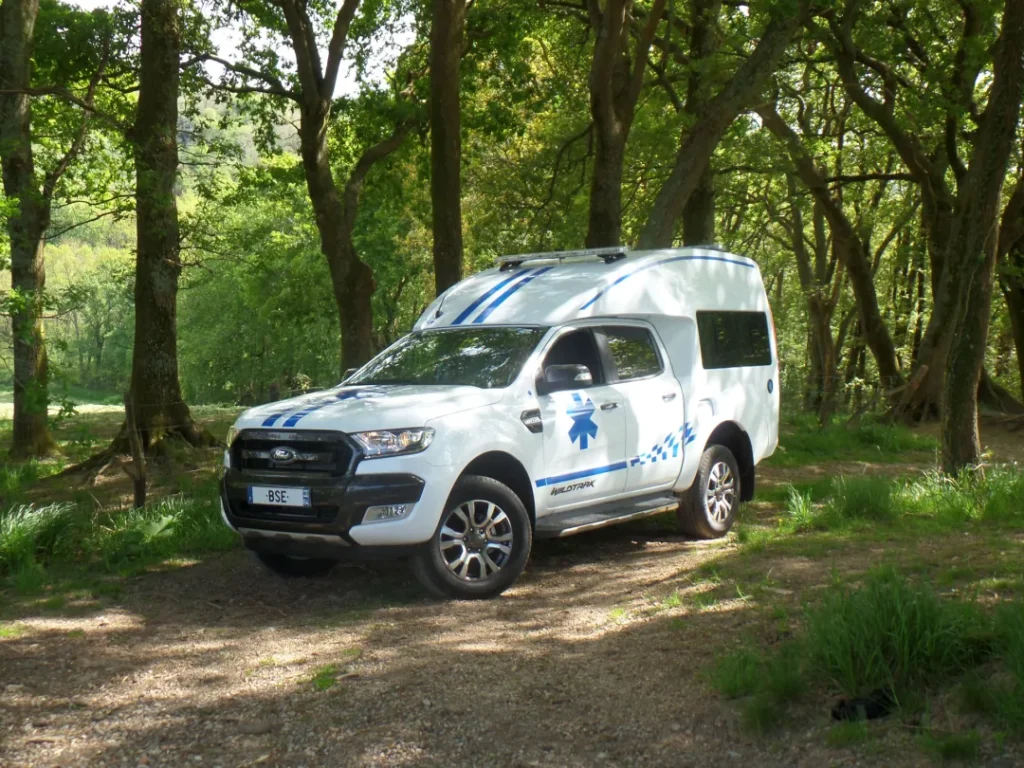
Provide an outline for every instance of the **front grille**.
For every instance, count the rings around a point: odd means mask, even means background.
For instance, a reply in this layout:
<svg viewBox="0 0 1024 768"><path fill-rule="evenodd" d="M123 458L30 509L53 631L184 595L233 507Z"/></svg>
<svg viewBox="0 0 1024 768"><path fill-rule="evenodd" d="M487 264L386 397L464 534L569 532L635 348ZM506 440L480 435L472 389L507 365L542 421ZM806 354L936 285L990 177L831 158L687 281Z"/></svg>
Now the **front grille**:
<svg viewBox="0 0 1024 768"><path fill-rule="evenodd" d="M281 521L332 523L337 517L339 509L337 505L324 505L309 507L283 507L251 504L242 501L232 503L232 512L235 516L253 519Z"/></svg>
<svg viewBox="0 0 1024 768"><path fill-rule="evenodd" d="M246 471L290 472L331 476L340 476L350 472L356 452L343 433L331 432L256 430L244 430L232 446L232 465ZM275 449L286 449L287 456L280 461L275 455Z"/></svg>

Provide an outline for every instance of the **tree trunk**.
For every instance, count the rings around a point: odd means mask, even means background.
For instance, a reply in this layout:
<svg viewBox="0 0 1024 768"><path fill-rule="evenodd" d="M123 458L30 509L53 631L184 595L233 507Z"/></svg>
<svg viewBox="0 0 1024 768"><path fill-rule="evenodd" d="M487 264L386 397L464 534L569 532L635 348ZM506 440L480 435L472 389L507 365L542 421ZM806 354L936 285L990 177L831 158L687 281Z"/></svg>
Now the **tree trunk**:
<svg viewBox="0 0 1024 768"><path fill-rule="evenodd" d="M436 291L438 295L462 279L463 244L462 240L461 193L460 79L459 71L462 54L466 9L466 0L433 0L433 17L430 40L431 191L433 230L433 255Z"/></svg>
<svg viewBox="0 0 1024 768"><path fill-rule="evenodd" d="M175 194L178 164L177 133L180 47L180 8L178 0L143 0L141 7L140 87L135 122L131 132L136 170L137 251L135 285L135 331L130 392L138 429L146 451L166 435L178 435L194 445L210 442L210 436L195 426L188 407L183 401L179 382L176 337L176 305L181 269L178 218Z"/></svg>
<svg viewBox="0 0 1024 768"><path fill-rule="evenodd" d="M883 389L890 389L902 380L893 341L879 308L869 251L839 204L833 197L824 178L804 148L798 136L785 122L772 105L757 109L765 125L786 147L802 181L822 207L833 235L835 248L846 270L856 300L861 323L861 332L876 361Z"/></svg>
<svg viewBox="0 0 1024 768"><path fill-rule="evenodd" d="M1000 274L1000 284L1008 308L1020 377L1021 394L1024 398L1024 257L1019 250L1015 249L1006 256L1010 269L1004 268Z"/></svg>
<svg viewBox="0 0 1024 768"><path fill-rule="evenodd" d="M709 60L716 48L715 24L721 9L721 0L697 0L693 4L693 16L688 35L689 58L694 62L687 75L687 92L683 110L692 123L698 121L709 100L711 90L706 68L697 63ZM694 191L682 209L683 246L709 245L715 243L715 193L713 172L710 163L702 173Z"/></svg>
<svg viewBox="0 0 1024 768"><path fill-rule="evenodd" d="M768 24L751 56L742 64L722 91L709 101L699 117L682 140L670 175L659 191L639 240L640 249L671 247L673 242L676 224L691 195L697 187L720 140L737 115L759 95L779 64L792 37L800 25L802 13L785 14L781 12Z"/></svg>
<svg viewBox="0 0 1024 768"><path fill-rule="evenodd" d="M327 261L340 320L341 342L340 353L341 371L362 365L373 356L372 332L373 320L371 297L376 288L371 269L357 257L351 243L351 230L345 226L346 212L332 174L329 149L327 144L328 104L319 101L311 108L305 104L301 111L300 139L301 153L308 191L313 207L323 253Z"/></svg>
<svg viewBox="0 0 1024 768"><path fill-rule="evenodd" d="M629 42L630 0L607 0L603 11L598 0L588 0L587 7L595 43L588 80L591 113L595 137L595 159L591 183L586 247L612 247L621 244L622 209L621 192L626 147L642 87L650 49L664 12L665 0L654 0L631 57Z"/></svg>
<svg viewBox="0 0 1024 768"><path fill-rule="evenodd" d="M715 200L714 177L710 164L703 172L693 193L687 201L682 211L683 233L683 246L711 245L715 243Z"/></svg>
<svg viewBox="0 0 1024 768"><path fill-rule="evenodd" d="M988 102L960 194L946 254L946 267L956 289L956 310L952 318L952 341L943 389L942 450L944 471L953 473L980 464L981 448L978 427L978 387L983 368L990 316L991 295L998 247L997 238L1000 195L1015 137L1020 110L1024 72L1021 62L1024 51L1024 1L1006 0L1000 37L996 45L993 82Z"/></svg>
<svg viewBox="0 0 1024 768"><path fill-rule="evenodd" d="M614 127L606 129L596 124L595 160L590 192L588 227L585 243L588 248L611 247L621 244L621 190L625 151L625 138L621 130Z"/></svg>
<svg viewBox="0 0 1024 768"><path fill-rule="evenodd" d="M17 202L17 208L8 219L7 228L10 240L12 303L12 334L14 346L14 412L11 454L16 457L42 456L54 446L47 427L47 366L41 318L45 277L43 254L44 236L50 219L50 201L38 188L32 146L30 97L24 93L0 93L0 154L4 193L9 200ZM39 7L38 0L4 0L0 9L0 90L24 90L31 86L31 63L34 29Z"/></svg>

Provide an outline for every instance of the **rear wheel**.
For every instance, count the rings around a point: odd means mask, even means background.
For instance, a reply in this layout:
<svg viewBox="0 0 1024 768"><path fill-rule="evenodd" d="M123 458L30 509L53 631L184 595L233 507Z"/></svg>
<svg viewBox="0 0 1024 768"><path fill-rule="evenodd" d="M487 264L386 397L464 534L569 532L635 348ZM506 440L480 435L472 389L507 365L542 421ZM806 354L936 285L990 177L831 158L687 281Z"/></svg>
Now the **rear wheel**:
<svg viewBox="0 0 1024 768"><path fill-rule="evenodd" d="M412 559L413 573L424 588L437 597L460 599L483 599L498 595L514 583L525 567L532 544L532 530L528 514L521 500L511 489L494 479L480 476L465 476L456 485L434 534L421 552Z"/></svg>
<svg viewBox="0 0 1024 768"><path fill-rule="evenodd" d="M336 561L328 559L316 558L299 558L276 553L254 552L255 557L266 567L278 575L287 578L315 577L325 575L336 565Z"/></svg>
<svg viewBox="0 0 1024 768"><path fill-rule="evenodd" d="M695 537L707 539L722 537L728 533L736 519L741 495L739 467L735 457L729 449L721 445L709 445L703 454L694 483L683 497L678 512L679 527L684 532Z"/></svg>

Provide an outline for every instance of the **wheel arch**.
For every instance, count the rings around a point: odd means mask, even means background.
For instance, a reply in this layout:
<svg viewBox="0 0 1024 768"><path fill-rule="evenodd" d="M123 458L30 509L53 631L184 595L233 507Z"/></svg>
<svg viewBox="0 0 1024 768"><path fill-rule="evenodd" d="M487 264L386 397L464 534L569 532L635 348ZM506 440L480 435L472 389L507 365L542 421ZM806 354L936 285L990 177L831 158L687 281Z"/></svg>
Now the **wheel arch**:
<svg viewBox="0 0 1024 768"><path fill-rule="evenodd" d="M491 478L509 487L521 500L529 515L531 526L536 526L536 503L532 481L524 465L511 454L503 451L490 451L477 457L466 466L460 476L477 475Z"/></svg>
<svg viewBox="0 0 1024 768"><path fill-rule="evenodd" d="M715 444L721 445L729 449L733 454L739 466L740 471L741 501L751 501L754 495L755 483L755 465L751 440L745 431L735 422L729 421L720 424L714 429L705 444L704 450Z"/></svg>

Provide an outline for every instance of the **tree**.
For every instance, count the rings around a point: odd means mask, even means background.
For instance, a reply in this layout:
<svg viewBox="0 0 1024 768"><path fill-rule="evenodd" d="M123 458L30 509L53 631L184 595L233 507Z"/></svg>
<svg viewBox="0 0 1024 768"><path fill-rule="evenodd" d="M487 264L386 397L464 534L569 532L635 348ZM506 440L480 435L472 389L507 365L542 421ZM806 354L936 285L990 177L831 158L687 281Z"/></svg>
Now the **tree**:
<svg viewBox="0 0 1024 768"><path fill-rule="evenodd" d="M981 462L981 447L978 429L978 388L983 370L990 318L991 299L998 248L997 238L1001 192L1016 135L1024 82L1024 3L1020 0L1006 0L1000 34L995 47L992 84L987 105L979 123L978 136L960 187L945 258L946 265L937 306L952 308L952 339L943 391L942 446L943 467L947 472L955 473L966 467L975 467Z"/></svg>
<svg viewBox="0 0 1024 768"><path fill-rule="evenodd" d="M12 292L7 304L11 313L14 348L14 420L11 453L18 458L46 454L54 445L47 427L47 357L43 334L42 316L46 301L43 250L57 188L85 147L96 88L103 74L111 48L103 12L93 17L80 13L96 25L96 35L89 41L100 58L85 56L85 66L94 70L86 79L84 96L73 99L80 108L77 118L64 117L57 122L57 131L66 133L66 142L40 179L36 165L32 119L32 97L67 92L66 83L56 82L38 88L33 82L33 52L40 7L38 0L4 0L0 6L0 158L5 196L17 206L6 221L11 251ZM81 70L68 79L81 81Z"/></svg>
<svg viewBox="0 0 1024 768"><path fill-rule="evenodd" d="M634 48L630 51L631 23L634 10L632 0L606 0L603 10L599 0L587 0L586 8L595 42L589 76L590 109L596 141L594 165L591 182L588 226L586 240L587 247L619 246L621 240L623 167L627 142L643 86L650 48L664 12L665 0L654 0Z"/></svg>
<svg viewBox="0 0 1024 768"><path fill-rule="evenodd" d="M773 6L769 8L770 18L753 50L719 92L706 102L700 116L682 136L670 174L659 190L639 239L639 248L671 247L677 223L692 194L699 186L713 154L723 136L736 117L760 95L779 63L808 9L802 5L800 13L792 13L791 9Z"/></svg>
<svg viewBox="0 0 1024 768"><path fill-rule="evenodd" d="M175 191L179 162L177 140L181 48L182 40L180 0L142 0L139 94L134 123L129 132L133 147L136 175L136 207L135 336L130 387L136 423L146 451L166 435L180 436L193 445L211 442L211 435L196 427L181 392L178 369L177 340L177 300L181 270L179 221Z"/></svg>
<svg viewBox="0 0 1024 768"><path fill-rule="evenodd" d="M342 371L365 363L374 354L372 296L376 287L371 269L359 256L352 244L352 230L355 220L355 210L350 203L357 201L361 181L350 188L356 192L356 198L347 197L334 179L328 130L334 105L334 94L353 20L361 0L345 0L334 16L326 60L323 65L317 41L316 27L310 6L299 0L281 0L268 6L245 6L260 29L280 31L285 35L295 57L295 75L286 83L275 62L262 69L208 55L196 59L217 62L226 68L229 77L213 86L225 92L244 94L265 94L296 105L299 115L298 130L302 165L320 239L320 247L329 267L333 291L340 319L341 338L340 353ZM397 143L386 140L363 156L369 163L361 172L363 178L371 165L394 150L408 131L401 127L407 121L402 117L395 120Z"/></svg>
<svg viewBox="0 0 1024 768"><path fill-rule="evenodd" d="M431 172L430 177L433 229L433 254L436 291L438 295L462 279L463 252L461 202L461 152L460 63L462 59L467 0L434 0L430 38L430 106Z"/></svg>

